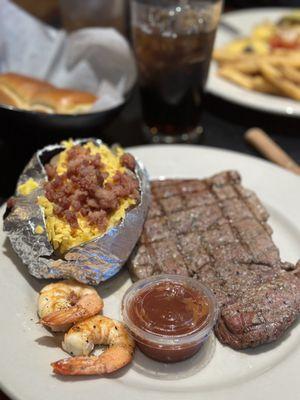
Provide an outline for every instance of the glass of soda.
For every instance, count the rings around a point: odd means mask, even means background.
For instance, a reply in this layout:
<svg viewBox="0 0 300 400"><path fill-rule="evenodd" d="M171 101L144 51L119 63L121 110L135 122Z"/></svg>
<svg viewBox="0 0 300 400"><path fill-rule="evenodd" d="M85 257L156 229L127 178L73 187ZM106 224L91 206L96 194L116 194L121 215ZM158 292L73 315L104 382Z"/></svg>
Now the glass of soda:
<svg viewBox="0 0 300 400"><path fill-rule="evenodd" d="M203 96L214 42L215 34L222 8L222 0L131 0L131 15L133 44L139 73L139 82L144 122L143 130L150 142L156 143L197 142L203 131L201 124L201 113L203 106Z"/></svg>

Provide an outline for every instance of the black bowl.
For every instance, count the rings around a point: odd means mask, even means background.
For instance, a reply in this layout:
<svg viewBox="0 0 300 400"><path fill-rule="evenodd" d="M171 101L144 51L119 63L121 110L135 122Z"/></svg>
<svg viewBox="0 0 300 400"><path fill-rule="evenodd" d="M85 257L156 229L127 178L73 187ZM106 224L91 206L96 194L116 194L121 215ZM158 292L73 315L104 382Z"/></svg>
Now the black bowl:
<svg viewBox="0 0 300 400"><path fill-rule="evenodd" d="M43 145L51 143L55 140L60 140L71 137L84 137L88 135L93 135L94 131L98 132L109 124L120 112L131 95L127 95L124 103L114 108L103 111L80 114L50 114L39 112L23 110L8 106L0 105L0 119L2 127L5 125L6 129L0 129L0 137L4 139L10 139L12 135L16 138L26 136L29 140L34 137L36 141Z"/></svg>

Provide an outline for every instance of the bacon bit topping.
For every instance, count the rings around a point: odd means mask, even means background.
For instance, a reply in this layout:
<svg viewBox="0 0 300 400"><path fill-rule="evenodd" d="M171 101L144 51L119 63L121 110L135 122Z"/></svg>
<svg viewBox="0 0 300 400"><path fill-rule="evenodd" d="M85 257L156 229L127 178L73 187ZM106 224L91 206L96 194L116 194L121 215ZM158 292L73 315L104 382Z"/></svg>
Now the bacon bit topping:
<svg viewBox="0 0 300 400"><path fill-rule="evenodd" d="M12 208L13 208L16 202L15 198L14 197L10 197L7 201L7 208L11 209Z"/></svg>
<svg viewBox="0 0 300 400"><path fill-rule="evenodd" d="M100 154L92 155L90 149L79 146L74 146L67 151L67 156L66 163L67 171L61 175L58 175L56 168L49 164L45 166L49 181L45 185L45 194L48 200L54 204L53 210L55 215L66 220L72 228L78 228L78 216L80 215L86 218L90 224L96 226L101 230L105 229L108 223L109 213L117 210L122 199L127 198L139 199L139 185L135 176L129 172L123 173L119 171L116 173L111 182L103 184L108 175L104 170L105 166L101 161ZM135 165L135 160L130 154L124 154L121 160L121 164L129 169L134 169Z"/></svg>
<svg viewBox="0 0 300 400"><path fill-rule="evenodd" d="M136 162L134 158L131 154L127 153L124 153L121 157L120 162L121 160L121 165L127 168L132 171L134 171L136 164Z"/></svg>
<svg viewBox="0 0 300 400"><path fill-rule="evenodd" d="M56 171L56 169L50 164L46 164L45 167L46 172L49 180L50 180L54 179Z"/></svg>

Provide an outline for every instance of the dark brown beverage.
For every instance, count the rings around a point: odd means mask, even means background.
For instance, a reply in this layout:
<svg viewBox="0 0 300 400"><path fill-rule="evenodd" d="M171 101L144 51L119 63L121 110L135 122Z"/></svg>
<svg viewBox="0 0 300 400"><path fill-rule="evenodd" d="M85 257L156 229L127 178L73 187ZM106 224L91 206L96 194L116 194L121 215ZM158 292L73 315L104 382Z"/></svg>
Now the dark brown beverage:
<svg viewBox="0 0 300 400"><path fill-rule="evenodd" d="M134 28L133 37L140 76L140 87L142 104L145 123L153 133L159 132L169 135L177 135L193 131L200 123L203 99L203 90L207 77L210 59L214 41L215 31L188 34L166 37L158 33L146 33L140 28Z"/></svg>
<svg viewBox="0 0 300 400"><path fill-rule="evenodd" d="M207 78L210 60L214 42L215 34L221 10L221 0L186 0L182 1L164 0L132 0L132 23L133 41L139 73L139 80L143 113L146 131L153 141L171 142L192 140L199 137L202 130L200 123L204 88Z"/></svg>

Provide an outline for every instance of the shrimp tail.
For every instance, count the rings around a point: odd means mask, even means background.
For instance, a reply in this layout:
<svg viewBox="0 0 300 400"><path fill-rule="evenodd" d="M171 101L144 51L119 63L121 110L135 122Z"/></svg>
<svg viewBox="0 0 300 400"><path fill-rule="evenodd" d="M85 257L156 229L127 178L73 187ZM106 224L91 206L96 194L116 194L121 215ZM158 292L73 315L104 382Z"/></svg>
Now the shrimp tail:
<svg viewBox="0 0 300 400"><path fill-rule="evenodd" d="M68 358L60 360L51 364L54 373L61 375L105 375L116 371L122 368L132 361L133 353L133 348L132 352L124 347L111 347L99 356L81 356Z"/></svg>
<svg viewBox="0 0 300 400"><path fill-rule="evenodd" d="M51 364L54 373L61 375L90 375L92 374L88 372L93 365L93 357L79 356L81 357L76 357L72 358L72 357L59 360L59 361L52 363Z"/></svg>

